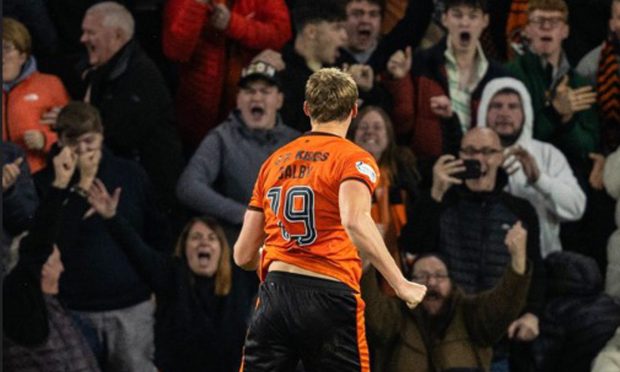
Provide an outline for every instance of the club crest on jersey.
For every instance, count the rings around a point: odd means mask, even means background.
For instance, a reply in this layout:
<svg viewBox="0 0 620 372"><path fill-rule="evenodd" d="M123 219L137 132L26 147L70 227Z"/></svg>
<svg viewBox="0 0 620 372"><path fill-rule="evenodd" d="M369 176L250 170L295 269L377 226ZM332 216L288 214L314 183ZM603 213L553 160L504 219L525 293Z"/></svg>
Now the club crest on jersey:
<svg viewBox="0 0 620 372"><path fill-rule="evenodd" d="M376 183L377 178L376 174L374 170L371 166L367 164L362 161L358 161L355 165L358 171L363 174L367 176L371 181L371 182Z"/></svg>

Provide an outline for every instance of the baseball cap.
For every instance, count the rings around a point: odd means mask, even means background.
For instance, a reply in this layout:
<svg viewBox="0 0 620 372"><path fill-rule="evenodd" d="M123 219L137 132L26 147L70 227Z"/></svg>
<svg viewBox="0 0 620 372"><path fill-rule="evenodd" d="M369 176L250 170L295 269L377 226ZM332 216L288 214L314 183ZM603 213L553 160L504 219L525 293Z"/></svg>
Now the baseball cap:
<svg viewBox="0 0 620 372"><path fill-rule="evenodd" d="M237 85L241 87L246 87L248 83L258 80L263 80L267 82L280 88L281 84L277 71L275 67L265 62L261 61L255 61L243 69L241 73L241 77Z"/></svg>

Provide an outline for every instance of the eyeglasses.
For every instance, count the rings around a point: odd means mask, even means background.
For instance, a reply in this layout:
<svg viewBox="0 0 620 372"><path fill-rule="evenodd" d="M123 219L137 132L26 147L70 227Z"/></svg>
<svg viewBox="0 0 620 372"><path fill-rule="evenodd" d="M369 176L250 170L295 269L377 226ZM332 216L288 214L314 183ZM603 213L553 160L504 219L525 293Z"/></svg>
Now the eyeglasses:
<svg viewBox="0 0 620 372"><path fill-rule="evenodd" d="M479 149L472 147L466 147L459 149L460 153L464 155L473 157L474 156L480 154L486 157L488 157L499 153L503 150L492 148L487 147L480 149Z"/></svg>
<svg viewBox="0 0 620 372"><path fill-rule="evenodd" d="M540 17L534 17L529 19L529 23L530 23L538 27L542 27L546 25L551 28L555 28L559 26L560 24L565 23L565 18L563 17L544 17L538 16Z"/></svg>
<svg viewBox="0 0 620 372"><path fill-rule="evenodd" d="M426 283L430 281L430 279L435 279L435 281L440 282L441 282L449 278L449 275L446 273L426 273L422 272L424 273L415 274L411 277L415 282L422 283Z"/></svg>

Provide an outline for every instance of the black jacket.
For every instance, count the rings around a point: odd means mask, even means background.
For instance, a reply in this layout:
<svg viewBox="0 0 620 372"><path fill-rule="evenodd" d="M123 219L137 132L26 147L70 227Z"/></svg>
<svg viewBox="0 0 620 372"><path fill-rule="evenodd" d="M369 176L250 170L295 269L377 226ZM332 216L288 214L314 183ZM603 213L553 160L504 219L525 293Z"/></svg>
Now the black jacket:
<svg viewBox="0 0 620 372"><path fill-rule="evenodd" d="M19 260L16 266L6 277L3 282L3 365L6 371L26 371L43 370L52 372L69 371L99 371L95 358L84 337L73 323L70 314L54 295L42 293L41 284L41 272L43 266L52 252L60 227L64 210L71 208L81 197L76 194L52 187L36 213L33 223L28 235L21 241L19 251Z"/></svg>
<svg viewBox="0 0 620 372"><path fill-rule="evenodd" d="M16 145L10 142L2 142L1 146L2 154L2 165L8 164L13 162L21 156L24 160L20 166L20 173L14 185L2 193L2 244L0 257L3 259L1 265L4 266L4 261L9 252L9 248L12 238L27 229L35 212L39 202L33 180L26 161L24 151Z"/></svg>
<svg viewBox="0 0 620 372"><path fill-rule="evenodd" d="M403 50L408 46L415 50L420 43L431 21L434 5L433 0L419 0L415 1L409 1L404 16L389 33L380 38L377 47L370 57L366 64L372 67L376 75L386 71L388 62L393 53L399 50ZM346 49L341 49L339 58L336 64L339 65L346 63L350 65L357 63L353 56Z"/></svg>
<svg viewBox="0 0 620 372"><path fill-rule="evenodd" d="M305 98L305 86L306 82L313 72L306 64L305 59L294 50L294 41L284 46L282 50L282 58L286 65L286 68L280 72L280 77L283 83L282 90L284 97L284 104L280 111L281 116L285 124L300 132L308 132L311 128L309 118L303 113L303 105Z"/></svg>
<svg viewBox="0 0 620 372"><path fill-rule="evenodd" d="M49 333L47 318L47 312L41 289L41 269L52 251L60 226L62 203L68 196L66 191L54 188L50 188L49 194L37 211L37 214L30 232L20 243L20 258L14 269L3 279L3 333L19 344L29 346L39 344L45 341Z"/></svg>
<svg viewBox="0 0 620 372"><path fill-rule="evenodd" d="M83 219L86 212L90 207L86 199L82 198L75 203L66 207L63 216L60 233L57 242L62 254L65 270L61 279L60 291L61 297L72 310L93 311L114 310L134 305L147 300L150 295L150 290L146 284L138 275L128 261L122 249L107 231L102 219L96 215ZM104 148L97 176L111 192L120 187L122 191L118 210L150 245L161 250L169 249L171 242L169 227L166 220L158 210L148 178L138 164L115 156ZM52 164L48 163L47 167L35 175L35 181L39 194L43 198L49 192L54 173ZM75 175L72 184L77 183L79 175ZM58 149L53 149L49 158L56 153Z"/></svg>
<svg viewBox="0 0 620 372"><path fill-rule="evenodd" d="M440 252L445 258L453 280L468 293L477 293L491 288L498 282L510 260L510 255L504 243L506 231L520 220L528 233L527 248L527 258L533 265L532 282L525 311L539 315L543 305L544 291L544 269L540 249L538 218L534 209L527 201L513 196L503 191L508 176L500 169L495 189L490 192L472 192L464 186L454 187L447 192L440 204L430 197L430 190L422 194L413 208L411 219L401 235L401 245L413 253L432 252Z"/></svg>
<svg viewBox="0 0 620 372"><path fill-rule="evenodd" d="M603 278L595 261L591 258L572 252L556 252L549 255L545 260L548 276L548 300L540 320L540 334L533 346L534 354L538 371L553 372L589 372L592 361L613 335L620 324L620 304L614 299L603 293Z"/></svg>
<svg viewBox="0 0 620 372"><path fill-rule="evenodd" d="M228 296L215 296L214 291L214 279L196 277L190 270L184 258L172 257L156 252L145 244L142 240L122 217L115 217L105 222L110 233L123 249L129 260L140 275L155 293L157 302L155 336L156 352L156 365L164 372L178 371L183 372L203 371L228 372L238 371L247 323L245 317L251 305L247 298L233 288L237 283L233 275L233 287Z"/></svg>
<svg viewBox="0 0 620 372"><path fill-rule="evenodd" d="M115 155L138 161L151 179L160 208L167 214L177 214L179 205L174 196L176 183L183 166L180 140L173 124L173 107L172 100L162 76L153 61L149 58L136 41L132 40L127 43L108 63L86 74L86 83L91 85L90 102L99 109L102 117L106 145Z"/></svg>

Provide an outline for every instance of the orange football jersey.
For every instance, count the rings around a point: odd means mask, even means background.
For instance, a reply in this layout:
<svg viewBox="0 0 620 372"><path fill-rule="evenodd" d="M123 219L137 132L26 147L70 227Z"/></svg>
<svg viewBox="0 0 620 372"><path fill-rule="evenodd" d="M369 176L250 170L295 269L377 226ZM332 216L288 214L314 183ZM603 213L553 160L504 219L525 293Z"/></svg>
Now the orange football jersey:
<svg viewBox="0 0 620 372"><path fill-rule="evenodd" d="M340 184L346 180L355 179L365 184L372 194L379 180L379 171L373 156L350 141L335 135L317 132L311 132L282 147L269 157L262 166L255 185L249 208L264 212L266 237L261 264L261 278L264 278L271 261L282 261L318 273L338 279L358 292L361 273L361 261L357 251L341 223L338 196Z"/></svg>

